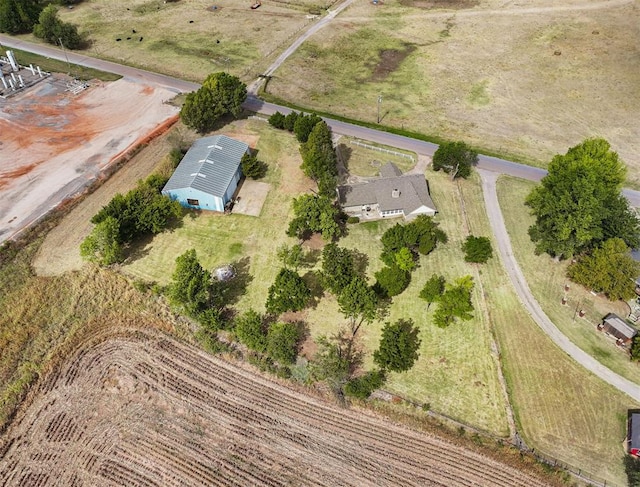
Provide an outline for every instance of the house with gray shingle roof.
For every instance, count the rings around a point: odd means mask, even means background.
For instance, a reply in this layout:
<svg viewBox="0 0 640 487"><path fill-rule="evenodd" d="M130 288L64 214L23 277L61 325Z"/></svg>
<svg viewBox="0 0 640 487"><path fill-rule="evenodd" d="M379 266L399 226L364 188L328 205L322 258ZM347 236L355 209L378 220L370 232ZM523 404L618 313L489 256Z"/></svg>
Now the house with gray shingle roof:
<svg viewBox="0 0 640 487"><path fill-rule="evenodd" d="M163 189L161 193L180 202L182 206L205 210L224 211L226 204L232 199L242 175L241 160L244 154L250 152L247 144L223 135L216 135L197 140L188 151Z"/></svg>
<svg viewBox="0 0 640 487"><path fill-rule="evenodd" d="M403 174L395 164L389 163L380 169L380 177L371 179L367 181L338 187L338 197L344 212L350 216L356 216L366 220L370 220L399 217L403 217L407 220L411 220L420 215L434 216L437 210L430 196L426 178L421 174Z"/></svg>

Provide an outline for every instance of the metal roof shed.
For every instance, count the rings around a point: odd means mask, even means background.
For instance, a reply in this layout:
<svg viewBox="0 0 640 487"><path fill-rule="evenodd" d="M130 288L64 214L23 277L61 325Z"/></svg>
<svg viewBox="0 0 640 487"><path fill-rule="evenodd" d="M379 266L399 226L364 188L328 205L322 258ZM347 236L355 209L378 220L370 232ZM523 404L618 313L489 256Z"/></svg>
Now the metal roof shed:
<svg viewBox="0 0 640 487"><path fill-rule="evenodd" d="M227 202L231 200L242 175L241 168L241 160L244 154L250 152L247 144L223 135L217 135L198 139L188 151L161 192L178 201L185 207L218 211L223 211Z"/></svg>

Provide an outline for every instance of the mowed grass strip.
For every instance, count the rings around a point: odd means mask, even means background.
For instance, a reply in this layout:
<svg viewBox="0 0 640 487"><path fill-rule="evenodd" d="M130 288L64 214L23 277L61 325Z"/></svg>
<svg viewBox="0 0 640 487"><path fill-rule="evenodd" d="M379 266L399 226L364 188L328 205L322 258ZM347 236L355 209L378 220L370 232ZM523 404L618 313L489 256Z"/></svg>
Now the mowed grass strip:
<svg viewBox="0 0 640 487"><path fill-rule="evenodd" d="M24 66L28 66L31 64L38 66L44 71L55 73L66 73L84 80L98 79L102 81L115 81L121 78L122 76L112 73L102 71L61 61L38 55L33 53L13 48L12 49L18 63Z"/></svg>
<svg viewBox="0 0 640 487"><path fill-rule="evenodd" d="M315 2L301 0L295 3L265 3L257 10L250 9L251 1L240 3L229 0L196 0L173 2L134 0L123 3L109 0L91 0L75 5L73 9L60 9L60 16L63 20L78 25L80 32L86 34L91 43L88 53L95 56L195 81L202 81L210 72L227 71L239 76L252 69L250 78L260 70L255 65L264 57L274 52L309 22L306 16Z"/></svg>
<svg viewBox="0 0 640 487"><path fill-rule="evenodd" d="M601 295L595 296L588 290L569 281L565 274L569 261L557 262L546 254L534 255L535 247L527 232L529 227L535 220L524 203L526 197L535 185L534 183L503 175L498 181L497 186L499 199L516 258L527 280L529 287L545 312L557 327L574 343L613 371L636 383L640 383L640 366L630 361L628 355L603 334L597 331L596 326L607 313L614 312L623 318L629 314L629 306L623 302L611 302ZM567 305L562 305L562 297L567 297ZM580 309L585 311L584 319L579 316ZM564 289L568 283L569 291Z"/></svg>
<svg viewBox="0 0 640 487"><path fill-rule="evenodd" d="M545 166L555 153L562 153L582 139L597 134L605 137L627 162L635 167L640 144L633 129L635 110L626 101L636 99L635 63L628 39L633 37L640 13L632 4L593 11L515 12L540 5L531 0L509 7L490 5L486 2L473 8L473 16L465 9L447 12L408 6L407 2L391 0L376 8L367 1L352 5L320 32L311 38L277 70L268 87L269 93L298 105L363 121L376 122L377 97L382 94L382 124L452 140L461 139L488 152L501 154L508 159ZM640 171L631 171L628 176L629 184L640 185ZM509 15L482 12L482 8L511 10ZM585 103L595 98L600 101L588 111L584 110ZM619 89L609 90L613 82Z"/></svg>
<svg viewBox="0 0 640 487"><path fill-rule="evenodd" d="M559 349L552 342L532 320L515 295L508 278L500 271L505 283L490 290L491 314L499 341L504 373L509 387L511 400L520 433L527 445L538 452L581 469L585 474L595 475L617 485L627 485L622 462L626 429L626 419L627 409L640 406L631 399L588 372Z"/></svg>

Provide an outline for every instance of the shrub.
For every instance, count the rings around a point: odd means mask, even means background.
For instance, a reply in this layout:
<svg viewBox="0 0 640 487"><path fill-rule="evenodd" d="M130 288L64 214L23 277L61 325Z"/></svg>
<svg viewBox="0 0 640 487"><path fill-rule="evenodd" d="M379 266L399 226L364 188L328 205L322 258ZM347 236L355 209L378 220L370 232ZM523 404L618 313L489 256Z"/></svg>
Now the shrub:
<svg viewBox="0 0 640 487"><path fill-rule="evenodd" d="M286 119L285 115L278 111L277 111L269 117L268 122L269 124L275 128L280 129L285 129L285 119Z"/></svg>
<svg viewBox="0 0 640 487"><path fill-rule="evenodd" d="M280 322L270 326L267 336L267 354L274 360L281 363L286 364L295 362L297 355L299 341L301 337L298 325L294 323Z"/></svg>
<svg viewBox="0 0 640 487"><path fill-rule="evenodd" d="M492 256L492 248L490 240L486 237L475 237L471 235L466 238L466 239L462 246L462 249L465 254L465 261L473 263L486 263Z"/></svg>
<svg viewBox="0 0 640 487"><path fill-rule="evenodd" d="M285 118L284 123L284 128L290 132L293 132L295 124L296 121L299 115L297 112L293 111L292 112L288 114Z"/></svg>
<svg viewBox="0 0 640 487"><path fill-rule="evenodd" d="M259 161L255 156L247 153L243 155L241 162L242 172L247 178L254 179L259 179L265 176L267 169L267 165L263 161Z"/></svg>
<svg viewBox="0 0 640 487"><path fill-rule="evenodd" d="M360 218L356 216L351 216L347 218L347 223L350 224L356 224L360 222Z"/></svg>
<svg viewBox="0 0 640 487"><path fill-rule="evenodd" d="M349 396L364 400L366 400L371 394L373 392L384 385L386 378L384 371L380 370L373 370L375 371L370 371L359 377L353 379L346 383L344 387L344 393Z"/></svg>
<svg viewBox="0 0 640 487"><path fill-rule="evenodd" d="M252 309L250 309L235 320L235 333L239 341L249 348L258 352L264 353L267 348L267 336L263 321L263 317Z"/></svg>

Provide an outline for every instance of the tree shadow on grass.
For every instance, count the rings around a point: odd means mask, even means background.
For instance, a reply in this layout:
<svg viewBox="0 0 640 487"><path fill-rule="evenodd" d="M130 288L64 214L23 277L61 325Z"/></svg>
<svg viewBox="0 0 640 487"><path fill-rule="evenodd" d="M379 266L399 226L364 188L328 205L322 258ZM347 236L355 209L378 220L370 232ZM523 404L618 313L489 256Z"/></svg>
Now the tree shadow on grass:
<svg viewBox="0 0 640 487"><path fill-rule="evenodd" d="M235 277L229 281L219 283L223 288L223 300L224 306L230 306L237 303L246 293L247 288L254 278L249 272L250 268L250 257L246 256L231 263L231 265L235 270Z"/></svg>
<svg viewBox="0 0 640 487"><path fill-rule="evenodd" d="M313 271L309 271L301 276L303 280L309 288L311 292L311 297L309 301L308 307L314 309L316 308L320 300L324 294L324 290L320 276L317 272Z"/></svg>

